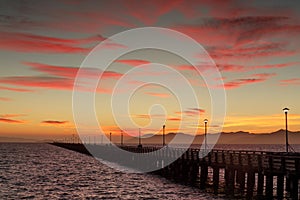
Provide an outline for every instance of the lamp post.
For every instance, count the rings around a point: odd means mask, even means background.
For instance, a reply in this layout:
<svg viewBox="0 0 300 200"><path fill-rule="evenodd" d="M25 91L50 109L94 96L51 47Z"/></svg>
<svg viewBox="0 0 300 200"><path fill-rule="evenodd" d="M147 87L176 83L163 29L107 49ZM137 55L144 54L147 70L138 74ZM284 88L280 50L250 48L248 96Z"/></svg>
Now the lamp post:
<svg viewBox="0 0 300 200"><path fill-rule="evenodd" d="M165 125L163 125L163 146L165 146Z"/></svg>
<svg viewBox="0 0 300 200"><path fill-rule="evenodd" d="M288 138L288 125L287 116L289 109L290 108L284 108L283 110L285 114L285 124L286 138L286 151L288 154L289 149Z"/></svg>
<svg viewBox="0 0 300 200"><path fill-rule="evenodd" d="M121 131L121 146L123 146L123 131Z"/></svg>
<svg viewBox="0 0 300 200"><path fill-rule="evenodd" d="M139 141L138 148L142 148L141 139L141 129L139 127Z"/></svg>
<svg viewBox="0 0 300 200"><path fill-rule="evenodd" d="M110 131L110 142L112 142L112 133Z"/></svg>
<svg viewBox="0 0 300 200"><path fill-rule="evenodd" d="M207 126L208 120L206 119L204 119L205 129L205 142L204 140L205 144L204 143L205 146L205 153L207 149Z"/></svg>

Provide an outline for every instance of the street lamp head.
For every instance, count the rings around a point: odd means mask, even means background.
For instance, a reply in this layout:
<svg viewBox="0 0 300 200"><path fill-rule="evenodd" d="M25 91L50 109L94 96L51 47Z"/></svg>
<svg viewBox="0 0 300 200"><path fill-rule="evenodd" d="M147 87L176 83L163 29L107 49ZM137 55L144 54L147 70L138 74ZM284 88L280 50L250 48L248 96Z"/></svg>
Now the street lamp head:
<svg viewBox="0 0 300 200"><path fill-rule="evenodd" d="M209 121L206 119L204 119L204 123L207 123Z"/></svg>
<svg viewBox="0 0 300 200"><path fill-rule="evenodd" d="M284 113L288 113L289 109L290 108L285 108L283 109Z"/></svg>

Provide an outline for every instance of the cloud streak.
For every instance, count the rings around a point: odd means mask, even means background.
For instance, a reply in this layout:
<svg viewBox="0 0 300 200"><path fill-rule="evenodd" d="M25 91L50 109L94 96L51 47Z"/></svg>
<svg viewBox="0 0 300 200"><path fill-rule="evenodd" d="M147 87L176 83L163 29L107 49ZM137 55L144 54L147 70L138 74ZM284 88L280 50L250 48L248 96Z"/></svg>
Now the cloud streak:
<svg viewBox="0 0 300 200"><path fill-rule="evenodd" d="M117 79L121 77L122 75L123 74L112 71L104 71L103 73L100 69L94 68L81 68L75 67L57 66L40 63L30 62L23 62L23 64L30 66L35 70L41 72L51 75L63 77L70 78L74 79L76 77L79 70L82 77L89 78L99 78L98 74L102 73L102 77L100 78L110 78Z"/></svg>
<svg viewBox="0 0 300 200"><path fill-rule="evenodd" d="M146 95L149 95L155 97L165 98L169 98L171 96L169 94L163 93L148 92L145 92Z"/></svg>
<svg viewBox="0 0 300 200"><path fill-rule="evenodd" d="M260 74L255 74L248 78L237 79L235 80L224 83L224 86L217 86L220 87L224 87L226 89L231 89L238 88L242 86L256 83L263 82L267 80L271 77L277 75L274 73L269 74L267 73L264 73Z"/></svg>
<svg viewBox="0 0 300 200"><path fill-rule="evenodd" d="M17 120L6 118L0 118L0 122L5 123L16 124L20 124L25 123L25 122L21 120Z"/></svg>
<svg viewBox="0 0 300 200"><path fill-rule="evenodd" d="M47 120L43 121L40 123L45 124L58 125L62 125L68 123L68 121L64 121L52 120Z"/></svg>
<svg viewBox="0 0 300 200"><path fill-rule="evenodd" d="M45 88L59 90L73 90L75 79L79 70L81 70L80 72L81 78L89 78L98 79L101 72L99 69L91 68L85 68L81 69L76 67L57 66L40 63L30 62L23 62L23 64L30 66L33 70L44 73L46 75L34 76L13 76L0 78L0 84L16 85L18 86L34 88ZM104 71L101 76L102 80L115 79L119 79L123 74L117 72L111 71ZM0 90L8 90L18 92L30 92L35 91L31 89L13 88L4 86L0 86ZM101 88L97 87L97 92L102 93L107 93L105 94L111 93L111 88ZM91 91L83 84L85 83L81 83L81 89L85 91Z"/></svg>
<svg viewBox="0 0 300 200"><path fill-rule="evenodd" d="M0 79L0 83L5 84L16 85L28 87L43 88L55 89L64 90L69 90L73 89L73 79L55 77L39 76L15 76L13 77L8 77L2 78Z"/></svg>
<svg viewBox="0 0 300 200"><path fill-rule="evenodd" d="M282 80L280 81L280 85L285 86L296 85L300 85L300 78L291 78L293 79L288 79Z"/></svg>
<svg viewBox="0 0 300 200"><path fill-rule="evenodd" d="M24 114L0 114L0 122L4 123L15 124L22 124L26 122L22 120L12 119L11 118L19 117L23 116L27 116Z"/></svg>
<svg viewBox="0 0 300 200"><path fill-rule="evenodd" d="M0 86L0 90L5 90L17 92L33 92L33 90L20 88L14 88L2 86Z"/></svg>
<svg viewBox="0 0 300 200"><path fill-rule="evenodd" d="M200 108L189 108L183 111L176 111L175 114L182 115L191 116L189 117L199 116L200 114L204 114L205 112L205 110Z"/></svg>
<svg viewBox="0 0 300 200"><path fill-rule="evenodd" d="M28 33L10 32L0 32L0 50L4 50L28 53L85 53L91 50L86 47L82 47L79 45L102 41L104 38L100 36L97 36L85 38L72 39L52 37L33 34Z"/></svg>
<svg viewBox="0 0 300 200"><path fill-rule="evenodd" d="M122 60L116 60L115 62L124 64L132 66L137 66L145 64L150 64L150 62L146 60L134 59L124 59Z"/></svg>
<svg viewBox="0 0 300 200"><path fill-rule="evenodd" d="M0 101L12 101L12 99L11 98L1 97L0 96Z"/></svg>

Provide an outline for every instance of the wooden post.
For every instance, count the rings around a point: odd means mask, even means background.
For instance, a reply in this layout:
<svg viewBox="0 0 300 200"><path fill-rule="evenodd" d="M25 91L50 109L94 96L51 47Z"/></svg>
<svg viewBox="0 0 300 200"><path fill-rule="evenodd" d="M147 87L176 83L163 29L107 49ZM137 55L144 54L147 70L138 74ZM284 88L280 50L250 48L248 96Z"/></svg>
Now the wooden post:
<svg viewBox="0 0 300 200"><path fill-rule="evenodd" d="M264 184L264 175L260 172L258 173L257 188L257 194L258 198L262 197L263 196Z"/></svg>
<svg viewBox="0 0 300 200"><path fill-rule="evenodd" d="M205 189L208 175L208 167L206 163L202 163L201 167L200 180L200 189Z"/></svg>
<svg viewBox="0 0 300 200"><path fill-rule="evenodd" d="M269 172L266 176L266 198L271 199L273 198L273 175L270 173Z"/></svg>
<svg viewBox="0 0 300 200"><path fill-rule="evenodd" d="M213 189L215 194L218 194L219 182L219 167L214 167L213 170Z"/></svg>
<svg viewBox="0 0 300 200"><path fill-rule="evenodd" d="M249 172L248 170L247 177L247 198L251 198L253 197L253 193L255 182L255 174L251 169Z"/></svg>
<svg viewBox="0 0 300 200"><path fill-rule="evenodd" d="M299 188L298 178L297 176L293 176L291 179L290 195L290 198L294 200L298 200L298 188L299 190L298 186Z"/></svg>
<svg viewBox="0 0 300 200"><path fill-rule="evenodd" d="M291 182L290 174L287 174L286 177L286 191L289 192L290 192L290 188Z"/></svg>
<svg viewBox="0 0 300 200"><path fill-rule="evenodd" d="M277 199L283 199L283 192L284 180L284 176L285 175L281 174L277 176Z"/></svg>
<svg viewBox="0 0 300 200"><path fill-rule="evenodd" d="M235 170L231 168L227 168L226 170L225 168L225 190L226 194L230 196L234 196L234 186L235 174Z"/></svg>
<svg viewBox="0 0 300 200"><path fill-rule="evenodd" d="M239 187L239 191L242 195L244 193L245 185L245 171L243 170L238 170L237 173L237 178L236 182L238 183Z"/></svg>

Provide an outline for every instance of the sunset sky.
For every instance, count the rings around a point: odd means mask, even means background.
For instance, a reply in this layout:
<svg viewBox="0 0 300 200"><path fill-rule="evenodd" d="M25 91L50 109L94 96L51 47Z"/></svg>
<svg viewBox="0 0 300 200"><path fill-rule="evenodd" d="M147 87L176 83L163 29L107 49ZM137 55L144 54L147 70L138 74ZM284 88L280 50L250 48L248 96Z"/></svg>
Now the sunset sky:
<svg viewBox="0 0 300 200"><path fill-rule="evenodd" d="M300 38L300 3L296 1L218 1L214 0L192 1L175 0L167 1L80 1L76 0L48 1L10 1L0 0L0 7L0 128L0 136L43 139L64 137L76 133L72 110L72 95L73 85L78 69L87 55L97 44L115 34L134 28L149 27L160 27L172 29L188 35L204 47L216 64L222 76L227 98L227 110L223 131L249 131L255 133L265 133L284 128L284 115L282 111L284 107L290 108L289 117L289 129L295 131L300 130ZM95 99L95 106L98 120L106 134L110 132L119 133L119 128L115 122L110 105L111 93L116 83L127 72L145 63L151 69L151 63L161 63L169 66L178 71L190 81L199 101L199 107L186 107L180 110L178 102L170 90L154 84L139 88L131 97L129 109L131 120L137 125L125 128L135 130L142 128L144 133L157 132L165 123L168 132L176 132L179 122L187 122L200 116L198 134L203 133L203 118L210 119L211 111L210 96L201 76L196 76L193 68L186 61L166 52L148 49L127 54L115 61L103 75ZM154 77L169 77L158 70L151 73L140 74L143 82ZM106 47L112 49L127 47L113 42ZM95 78L91 69L86 72L87 78ZM184 132L189 133L192 127L186 125ZM142 80L132 80L133 84ZM98 127L85 127L92 130ZM120 118L129 116L114 116Z"/></svg>

